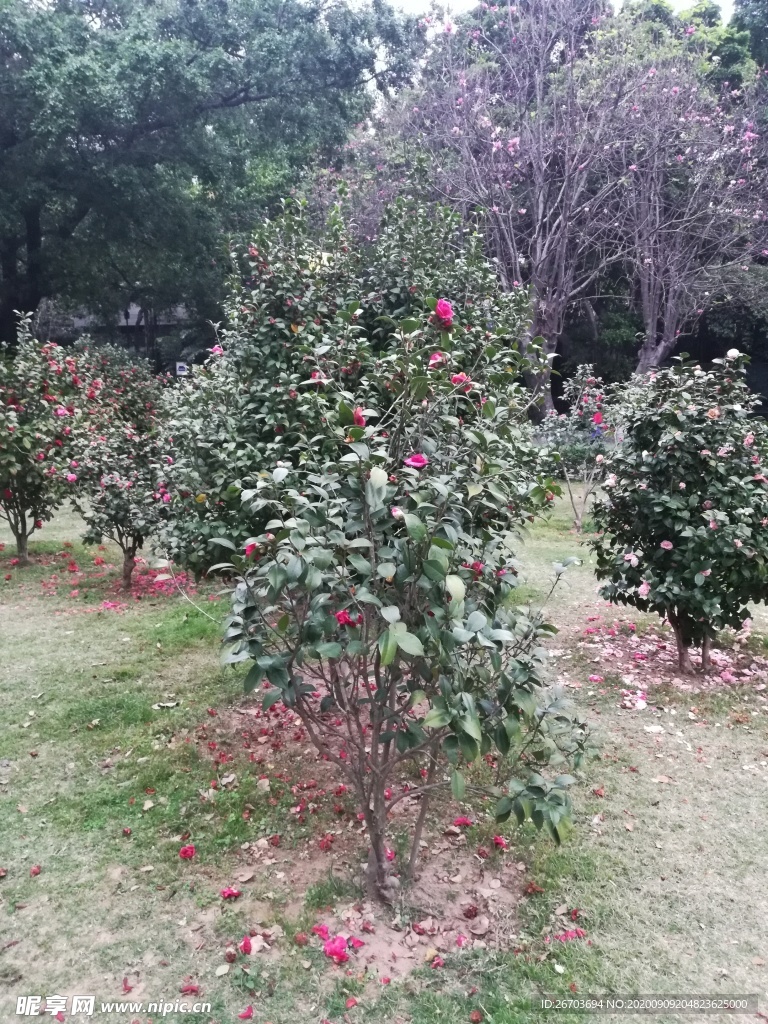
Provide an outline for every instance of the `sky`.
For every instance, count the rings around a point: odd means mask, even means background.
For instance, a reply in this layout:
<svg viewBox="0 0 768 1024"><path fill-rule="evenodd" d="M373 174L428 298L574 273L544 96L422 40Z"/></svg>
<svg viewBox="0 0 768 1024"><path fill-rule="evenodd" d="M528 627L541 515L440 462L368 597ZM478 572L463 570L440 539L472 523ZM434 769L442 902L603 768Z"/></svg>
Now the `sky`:
<svg viewBox="0 0 768 1024"><path fill-rule="evenodd" d="M430 10L431 0L394 0L393 5L411 14L425 14ZM452 0L448 2L444 1L444 6L451 12L456 14L475 6L476 0ZM724 22L729 21L733 8L733 0L719 0ZM671 0L671 5L675 10L685 9L693 6L694 0Z"/></svg>

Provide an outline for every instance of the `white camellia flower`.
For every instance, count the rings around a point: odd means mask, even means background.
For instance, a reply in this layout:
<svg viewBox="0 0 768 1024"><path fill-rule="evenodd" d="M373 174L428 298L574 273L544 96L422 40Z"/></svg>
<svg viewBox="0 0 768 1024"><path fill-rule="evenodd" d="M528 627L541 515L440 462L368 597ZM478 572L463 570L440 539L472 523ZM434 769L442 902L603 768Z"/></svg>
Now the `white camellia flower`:
<svg viewBox="0 0 768 1024"><path fill-rule="evenodd" d="M727 351L726 356L727 359L735 359L739 357L740 353L738 349L732 348Z"/></svg>

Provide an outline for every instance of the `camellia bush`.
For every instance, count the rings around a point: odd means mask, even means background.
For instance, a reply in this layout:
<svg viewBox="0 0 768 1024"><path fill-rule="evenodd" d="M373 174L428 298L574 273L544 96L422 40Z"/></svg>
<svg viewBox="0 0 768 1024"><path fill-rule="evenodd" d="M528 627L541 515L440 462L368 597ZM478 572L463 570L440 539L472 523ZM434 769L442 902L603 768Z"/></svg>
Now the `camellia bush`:
<svg viewBox="0 0 768 1024"><path fill-rule="evenodd" d="M0 517L6 520L16 541L18 561L23 565L29 562L28 547L29 539L52 515L64 498L73 424L80 415L83 396L76 361L63 349L53 344L42 344L31 335L28 319L22 319L19 329L19 342L15 353L0 351Z"/></svg>
<svg viewBox="0 0 768 1024"><path fill-rule="evenodd" d="M130 591L137 554L144 544L170 516L171 494L166 481L166 472L173 460L161 416L163 381L155 375L148 361L136 361L120 348L84 343L77 350L78 365L89 400L88 415L80 420L72 438L72 458L65 476L71 499L86 523L85 543L100 544L105 537L119 545L123 555L122 588Z"/></svg>
<svg viewBox="0 0 768 1024"><path fill-rule="evenodd" d="M768 480L764 474L768 440L763 422L751 415L758 402L745 383L744 359L735 348L709 370L682 361L637 380L629 389L621 412L623 439L606 458L605 496L594 504L593 517L600 535L591 542L597 558L597 576L605 581L600 592L608 600L665 616L675 632L681 672L692 672L690 645L702 645L702 670L708 669L710 642L722 627L740 628L748 615L748 602L765 600L768 590Z"/></svg>
<svg viewBox="0 0 768 1024"><path fill-rule="evenodd" d="M194 367L192 376L166 391L166 411L174 441L173 464L169 472L174 496L174 518L162 537L168 556L199 575L226 553L215 540L223 535L239 543L263 526L263 521L248 514L240 500L240 491L255 484L260 471L285 455L312 413L305 388L300 387L309 354L331 340L324 337L325 325L359 293L357 261L339 218L330 216L322 242L315 239L311 232L304 203L287 202L282 216L263 225L248 245L232 252L234 273L231 293L225 305L226 321L204 367ZM355 372L352 364L345 367L345 375Z"/></svg>
<svg viewBox="0 0 768 1024"><path fill-rule="evenodd" d="M560 842L569 828L568 766L579 765L587 739L586 726L543 686L541 640L555 628L511 607L516 574L510 543L515 529L549 504L555 485L535 472L537 455L525 414L528 397L518 382L526 363L515 342L524 317L493 330L466 324L468 316L448 300L426 297L422 313L388 325L388 337L372 346L354 302L327 324L322 342L305 352L300 379L285 380L307 409L283 458L264 459L255 485L239 493L246 517L261 518L265 527L243 544L217 539L235 552L221 570L237 577L225 638L226 662L252 662L244 687L262 692L265 708L279 701L296 711L316 748L342 772L357 794L370 842L369 879L371 893L390 901L397 884L386 852L390 810L403 799L418 800L410 859L402 874L413 872L431 793L446 785L459 800L476 784L473 764L493 750L507 782L493 791L498 819L531 820Z"/></svg>
<svg viewBox="0 0 768 1024"><path fill-rule="evenodd" d="M378 235L363 248L354 240L339 206L330 207L321 230L311 224L304 200L290 201L280 216L262 225L249 244L233 251L233 288L225 307L226 319L204 367L196 368L190 378L167 391L166 402L175 447L170 475L175 512L162 540L170 558L199 574L226 555L216 538L227 537L238 545L263 527L262 515L243 507L239 494L255 486L260 475L281 460L290 460L298 438L323 427L318 406L306 382L308 369L320 378L335 375L340 386L353 388L361 375L358 341L362 336L374 351L390 344L386 316L427 315L426 301L441 274L448 296L461 297L454 319L473 339L484 339L486 331L517 331L528 305L524 289L506 293L500 286L495 269L483 256L480 236L446 208L400 197L386 210ZM340 332L341 316L354 331Z"/></svg>
<svg viewBox="0 0 768 1024"><path fill-rule="evenodd" d="M538 439L545 449L544 463L554 476L564 480L574 516L576 531L580 533L592 499L604 475L605 455L609 448L613 435L604 383L601 378L595 376L592 365L579 365L574 375L566 380L563 391L563 398L569 405L568 413L549 412L537 429Z"/></svg>

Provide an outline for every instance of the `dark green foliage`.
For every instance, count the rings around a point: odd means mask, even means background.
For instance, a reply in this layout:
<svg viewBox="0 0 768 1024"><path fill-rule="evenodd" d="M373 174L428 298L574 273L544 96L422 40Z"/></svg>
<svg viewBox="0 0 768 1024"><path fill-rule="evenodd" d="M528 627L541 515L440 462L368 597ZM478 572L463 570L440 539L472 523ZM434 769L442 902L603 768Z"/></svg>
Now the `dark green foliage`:
<svg viewBox="0 0 768 1024"><path fill-rule="evenodd" d="M386 89L404 79L418 34L382 4L366 7L275 0L159 0L110 0L97 6L60 0L42 7L19 0L0 0L0 339L15 336L14 309L33 310L44 295L115 314L132 301L158 310L183 302L193 310L214 299L222 278L214 257L224 231L231 230L244 215L249 221L254 204L286 186L312 151L341 143L349 126L366 114L374 95L365 82Z"/></svg>

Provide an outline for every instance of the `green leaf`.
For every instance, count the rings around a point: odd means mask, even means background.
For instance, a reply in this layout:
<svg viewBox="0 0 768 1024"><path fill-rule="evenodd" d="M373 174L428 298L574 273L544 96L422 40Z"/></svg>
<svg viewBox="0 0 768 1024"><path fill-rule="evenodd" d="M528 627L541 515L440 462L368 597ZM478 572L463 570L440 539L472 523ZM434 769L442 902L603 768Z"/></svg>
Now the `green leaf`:
<svg viewBox="0 0 768 1024"><path fill-rule="evenodd" d="M412 513L404 513L403 518L408 533L411 538L418 543L422 542L426 538L427 534L426 527L419 517Z"/></svg>
<svg viewBox="0 0 768 1024"><path fill-rule="evenodd" d="M388 478L386 471L379 466L375 466L370 469L369 478L366 483L366 501L369 507L372 511L376 511L383 506Z"/></svg>
<svg viewBox="0 0 768 1024"><path fill-rule="evenodd" d="M209 538L208 544L215 544L226 548L236 552L237 549L234 543L230 540L226 538L220 537Z"/></svg>
<svg viewBox="0 0 768 1024"><path fill-rule="evenodd" d="M481 611L476 610L471 613L466 622L467 629L473 632L477 632L484 628L487 624L487 618Z"/></svg>
<svg viewBox="0 0 768 1024"><path fill-rule="evenodd" d="M264 674L263 671L258 664L254 664L250 669L245 678L243 685L245 694L251 692L259 683L262 679Z"/></svg>
<svg viewBox="0 0 768 1024"><path fill-rule="evenodd" d="M468 713L458 718L458 724L461 730L474 739L477 743L481 743L482 733L480 723L478 717L474 714Z"/></svg>
<svg viewBox="0 0 768 1024"><path fill-rule="evenodd" d="M422 570L425 576L434 582L441 582L445 579L446 573L443 564L435 559L427 559L422 564Z"/></svg>
<svg viewBox="0 0 768 1024"><path fill-rule="evenodd" d="M354 415L353 411L344 401L340 399L338 405L338 417L340 425L345 426L351 426L354 422Z"/></svg>
<svg viewBox="0 0 768 1024"><path fill-rule="evenodd" d="M347 560L357 572L363 575L371 575L372 569L369 561L360 555L352 553L347 556Z"/></svg>
<svg viewBox="0 0 768 1024"><path fill-rule="evenodd" d="M317 653L321 658L334 659L339 658L342 653L342 645L337 642L333 641L319 644L316 648Z"/></svg>
<svg viewBox="0 0 768 1024"><path fill-rule="evenodd" d="M453 797L457 800L463 800L466 792L466 784L464 776L457 769L451 769L451 789Z"/></svg>
<svg viewBox="0 0 768 1024"><path fill-rule="evenodd" d="M450 595L452 600L457 603L464 600L466 589L463 580L458 575L448 574L445 580L445 588Z"/></svg>
<svg viewBox="0 0 768 1024"><path fill-rule="evenodd" d="M386 580L394 576L397 568L395 564L386 562L388 563L383 563L377 566L377 574Z"/></svg>
<svg viewBox="0 0 768 1024"><path fill-rule="evenodd" d="M382 617L390 623L399 622L401 615L399 608L393 605L383 606L380 610Z"/></svg>
<svg viewBox="0 0 768 1024"><path fill-rule="evenodd" d="M429 710L422 723L425 728L437 729L447 726L451 721L451 714L445 709L434 707Z"/></svg>
<svg viewBox="0 0 768 1024"><path fill-rule="evenodd" d="M397 646L406 653L415 656L419 656L424 654L423 646L421 640L414 634L407 632L398 632L396 635Z"/></svg>
<svg viewBox="0 0 768 1024"><path fill-rule="evenodd" d="M378 644L380 652L382 666L388 666L393 662L398 648L396 634L392 633L391 630L386 630L379 638Z"/></svg>
<svg viewBox="0 0 768 1024"><path fill-rule="evenodd" d="M262 710L267 710L280 700L282 699L282 691L276 688L272 688L266 693L262 701Z"/></svg>

